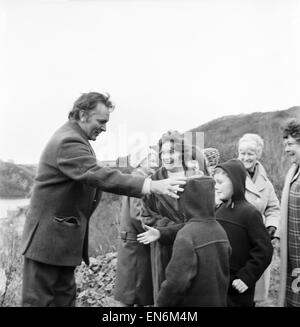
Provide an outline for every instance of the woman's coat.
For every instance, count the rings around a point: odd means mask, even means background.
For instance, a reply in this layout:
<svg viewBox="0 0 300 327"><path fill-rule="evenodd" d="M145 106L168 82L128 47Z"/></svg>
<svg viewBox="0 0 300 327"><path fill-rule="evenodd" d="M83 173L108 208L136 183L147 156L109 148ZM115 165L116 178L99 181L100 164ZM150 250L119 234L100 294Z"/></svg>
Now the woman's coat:
<svg viewBox="0 0 300 327"><path fill-rule="evenodd" d="M279 295L278 306L283 307L286 303L286 294L287 272L288 248L288 206L290 187L292 182L299 176L300 169L296 175L298 167L296 164L293 164L287 174L286 177L281 199L281 222L279 230L276 234L280 236L280 267L279 290Z"/></svg>

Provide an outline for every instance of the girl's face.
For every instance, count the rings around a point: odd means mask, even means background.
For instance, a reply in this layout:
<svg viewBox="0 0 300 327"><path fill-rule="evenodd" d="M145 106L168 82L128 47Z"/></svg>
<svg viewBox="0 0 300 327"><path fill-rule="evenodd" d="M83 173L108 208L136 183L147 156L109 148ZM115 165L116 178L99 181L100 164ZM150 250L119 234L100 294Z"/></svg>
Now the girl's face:
<svg viewBox="0 0 300 327"><path fill-rule="evenodd" d="M289 157L292 163L297 163L295 164L300 165L300 145L295 138L289 135L287 139L284 140L284 149L286 153Z"/></svg>
<svg viewBox="0 0 300 327"><path fill-rule="evenodd" d="M239 146L238 153L239 151L238 158L244 165L245 167L248 171L253 171L257 162L257 156L255 144L253 142L249 142L245 141L246 142L242 142Z"/></svg>
<svg viewBox="0 0 300 327"><path fill-rule="evenodd" d="M182 155L180 151L174 151L174 147L172 143L170 142L166 142L162 145L161 152L161 158L163 167L164 167L169 171L174 172L183 169L182 162Z"/></svg>

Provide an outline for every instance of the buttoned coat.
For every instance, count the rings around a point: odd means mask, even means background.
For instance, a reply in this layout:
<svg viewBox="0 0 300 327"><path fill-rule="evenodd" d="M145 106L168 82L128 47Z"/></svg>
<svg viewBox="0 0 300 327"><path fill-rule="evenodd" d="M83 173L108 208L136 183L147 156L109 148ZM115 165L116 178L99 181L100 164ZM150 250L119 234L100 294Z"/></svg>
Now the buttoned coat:
<svg viewBox="0 0 300 327"><path fill-rule="evenodd" d="M246 200L255 206L259 210L263 217L264 223L266 227L273 226L278 228L280 221L280 210L279 201L276 195L274 188L272 184L268 178L265 170L261 163L258 162L256 168L256 177L254 182L247 174L246 183L246 190L245 194Z"/></svg>
<svg viewBox="0 0 300 327"><path fill-rule="evenodd" d="M137 235L141 233L145 232L141 224L142 199L140 199L129 197L123 197L121 214L120 231L120 239L118 245L118 256L116 272L115 289L115 299L130 306L135 304L144 306L153 304L153 293L151 267L150 250L150 246L147 244L143 244L137 241ZM135 175L147 177L150 173L147 169L139 167L131 173Z"/></svg>
<svg viewBox="0 0 300 327"><path fill-rule="evenodd" d="M88 248L89 220L101 197L101 190L127 196L140 197L145 178L120 173L118 170L99 166L94 152L85 133L75 121L69 121L56 131L46 146L41 156L39 163L29 210L26 217L22 241L22 253L27 258L47 264L62 266L75 266L81 263L82 259L89 264Z"/></svg>

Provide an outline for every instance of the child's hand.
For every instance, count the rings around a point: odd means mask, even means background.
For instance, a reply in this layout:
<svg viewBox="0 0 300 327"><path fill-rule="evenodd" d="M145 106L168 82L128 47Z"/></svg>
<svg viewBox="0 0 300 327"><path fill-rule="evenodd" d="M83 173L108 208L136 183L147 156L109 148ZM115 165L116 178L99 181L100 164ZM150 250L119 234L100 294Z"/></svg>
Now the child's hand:
<svg viewBox="0 0 300 327"><path fill-rule="evenodd" d="M234 280L233 280L232 284L233 288L234 288L240 293L241 293L245 292L248 288L248 286L240 279L236 279Z"/></svg>
<svg viewBox="0 0 300 327"><path fill-rule="evenodd" d="M143 233L137 235L137 239L140 243L147 244L148 244L157 240L160 238L160 231L152 227L142 224L142 227L147 231Z"/></svg>

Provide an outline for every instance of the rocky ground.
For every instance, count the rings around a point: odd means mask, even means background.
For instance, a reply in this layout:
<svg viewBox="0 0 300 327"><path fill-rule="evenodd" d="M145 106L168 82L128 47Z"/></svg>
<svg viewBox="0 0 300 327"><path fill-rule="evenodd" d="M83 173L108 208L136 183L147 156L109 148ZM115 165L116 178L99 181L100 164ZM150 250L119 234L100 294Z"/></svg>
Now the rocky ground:
<svg viewBox="0 0 300 327"><path fill-rule="evenodd" d="M90 265L89 267L82 263L76 270L77 296L77 306L92 307L100 307L117 306L117 302L113 298L113 290L115 281L115 277L117 258L117 252L111 252L94 258L90 257Z"/></svg>
<svg viewBox="0 0 300 327"><path fill-rule="evenodd" d="M110 307L118 306L118 304L113 297L113 292L115 281L115 277L117 258L117 252L111 252L94 258L90 258L90 265L88 268L84 263L76 269L76 281L78 286L77 293L77 306L92 307L103 307L112 306ZM262 307L274 307L277 305L278 291L279 261L279 249L278 242L274 240L274 251L271 269L271 282L269 294L269 298L266 302L257 303L257 306Z"/></svg>

